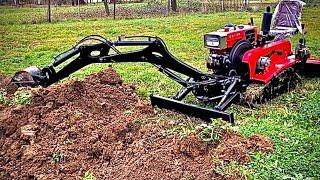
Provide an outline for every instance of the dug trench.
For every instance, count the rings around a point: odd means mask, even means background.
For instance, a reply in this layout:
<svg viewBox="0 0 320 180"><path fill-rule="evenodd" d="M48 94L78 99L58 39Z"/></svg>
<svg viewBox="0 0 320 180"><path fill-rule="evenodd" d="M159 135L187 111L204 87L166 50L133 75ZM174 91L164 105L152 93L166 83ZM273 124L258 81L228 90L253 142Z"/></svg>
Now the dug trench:
<svg viewBox="0 0 320 180"><path fill-rule="evenodd" d="M81 81L75 80L47 88L27 89L32 92L32 97L30 102L22 106L9 102L14 95L5 94L7 101L1 103L0 114L0 179L80 179L88 176L100 179L242 179L246 177L237 170L228 173L216 170L223 164L235 163L239 165L247 165L250 161L250 153L258 151L269 153L273 151L273 146L271 140L260 135L254 135L246 139L236 132L226 129L216 129L211 132L218 132L218 140L204 142L201 132L203 128L198 128L183 137L177 133L167 133L190 117L176 113L151 107L148 101L140 100L135 94L135 87L123 83L119 75L113 69L109 68L99 73L90 75ZM5 81L9 78L1 77L0 88L4 88ZM200 126L200 120L192 119L193 123ZM170 117L179 117L176 123Z"/></svg>

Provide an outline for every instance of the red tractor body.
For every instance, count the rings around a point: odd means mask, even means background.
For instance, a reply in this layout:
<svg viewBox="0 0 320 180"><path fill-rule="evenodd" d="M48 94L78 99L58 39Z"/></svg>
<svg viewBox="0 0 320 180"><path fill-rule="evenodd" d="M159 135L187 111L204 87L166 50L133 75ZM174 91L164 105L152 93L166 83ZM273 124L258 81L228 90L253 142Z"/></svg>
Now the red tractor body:
<svg viewBox="0 0 320 180"><path fill-rule="evenodd" d="M205 34L205 40L207 39L211 39L211 41L205 41L205 47L209 49L221 50L225 50L233 47L235 43L239 41L240 40L244 40L251 39L255 41L256 40L258 35L256 26L246 25L241 25L235 26L237 25L228 24L222 29L220 29L214 32L212 32Z"/></svg>
<svg viewBox="0 0 320 180"><path fill-rule="evenodd" d="M248 64L250 76L250 80L259 81L265 83L269 82L272 78L288 67L292 67L295 64L300 61L300 59L296 59L294 55L292 55L291 44L288 40L279 40L281 41L276 41L253 49L246 52L242 58L242 62Z"/></svg>
<svg viewBox="0 0 320 180"><path fill-rule="evenodd" d="M319 72L320 70L320 59L308 59L307 62L307 64L319 66Z"/></svg>

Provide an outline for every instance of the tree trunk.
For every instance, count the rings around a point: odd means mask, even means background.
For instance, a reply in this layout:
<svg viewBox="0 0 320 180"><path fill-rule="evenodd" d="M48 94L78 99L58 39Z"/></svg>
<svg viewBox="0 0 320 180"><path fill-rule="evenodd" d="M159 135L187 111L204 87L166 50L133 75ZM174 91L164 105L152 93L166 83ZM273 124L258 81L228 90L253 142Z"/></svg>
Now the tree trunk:
<svg viewBox="0 0 320 180"><path fill-rule="evenodd" d="M48 0L48 13L47 11L48 17L48 21L50 24L51 20L51 0Z"/></svg>
<svg viewBox="0 0 320 180"><path fill-rule="evenodd" d="M78 14L79 20L81 18L80 9L80 0L77 1L78 9Z"/></svg>
<svg viewBox="0 0 320 180"><path fill-rule="evenodd" d="M113 19L115 19L116 13L116 0L114 0L113 3Z"/></svg>
<svg viewBox="0 0 320 180"><path fill-rule="evenodd" d="M171 8L173 12L177 12L177 0L171 0Z"/></svg>
<svg viewBox="0 0 320 180"><path fill-rule="evenodd" d="M109 16L110 14L109 8L107 0L103 0L104 4L105 10L106 15Z"/></svg>

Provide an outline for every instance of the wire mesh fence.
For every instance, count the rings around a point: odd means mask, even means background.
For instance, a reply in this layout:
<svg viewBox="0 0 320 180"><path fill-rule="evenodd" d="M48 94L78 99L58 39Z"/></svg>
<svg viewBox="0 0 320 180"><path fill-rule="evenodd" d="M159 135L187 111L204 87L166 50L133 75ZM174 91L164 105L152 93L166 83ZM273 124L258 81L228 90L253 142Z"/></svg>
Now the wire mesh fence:
<svg viewBox="0 0 320 180"><path fill-rule="evenodd" d="M9 11L17 8L24 7L24 11L19 11L20 16L14 17L6 17L10 23L10 21L18 21L24 23L36 23L48 21L48 5L50 1L50 16L52 21L59 21L73 19L115 18L119 19L124 18L140 18L152 16L166 16L178 13L190 13L194 12L203 13L227 11L241 11L251 9L263 8L269 5L277 5L278 0L218 0L0 0L0 3L6 7L1 7L1 11ZM310 3L317 4L316 0L306 0ZM32 16L29 15L32 10Z"/></svg>

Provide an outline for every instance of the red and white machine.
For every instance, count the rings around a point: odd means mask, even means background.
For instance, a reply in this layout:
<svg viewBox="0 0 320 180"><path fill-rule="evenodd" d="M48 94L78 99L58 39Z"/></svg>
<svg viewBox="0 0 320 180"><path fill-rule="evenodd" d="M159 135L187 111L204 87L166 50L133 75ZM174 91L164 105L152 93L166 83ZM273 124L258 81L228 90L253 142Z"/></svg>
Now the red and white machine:
<svg viewBox="0 0 320 180"><path fill-rule="evenodd" d="M205 47L209 49L210 53L207 62L207 66L214 74L218 74L232 76L241 76L243 80L247 82L247 91L244 95L244 99L252 104L257 103L261 103L263 100L272 98L281 91L286 91L281 89L288 87L293 88L299 79L299 74L306 70L310 72L316 73L320 71L320 59L311 59L310 53L306 45L305 32L304 24L300 24L301 13L304 2L297 0L283 0L277 6L274 15L269 6L263 15L263 19L262 23L261 32L258 32L258 28L254 25L253 20L247 25L238 25L228 24L222 29L205 34L204 39ZM287 38L299 32L303 35L294 49L291 43Z"/></svg>
<svg viewBox="0 0 320 180"><path fill-rule="evenodd" d="M90 64L97 63L142 62L152 63L162 73L181 85L181 89L172 98L168 98L151 95L151 104L159 107L171 109L207 120L211 118L221 118L230 122L234 122L233 113L224 112L231 104L241 102L251 106L273 98L296 87L302 74L306 72L316 73L320 71L320 60L311 59L309 50L306 45L304 25L300 23L300 19L303 3L299 0L281 0L273 15L269 6L263 16L261 31L254 25L253 18L248 25L240 25L228 24L222 29L204 35L204 45L210 51L206 63L210 73L203 72L185 63L172 55L161 38L146 36L135 36L120 38L116 41L110 41L101 36L93 35L85 37L69 50L55 57L53 63L41 69L31 67L17 73L10 83L20 86L48 86L64 78ZM207 105L207 108L182 102L189 93L193 94L195 98ZM294 51L291 43L287 38L298 32L303 33ZM116 48L120 46L135 46L143 48L134 51L122 52ZM94 40L96 44L86 44Z"/></svg>

